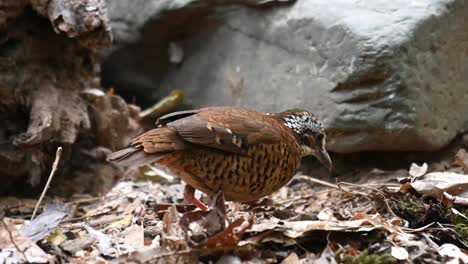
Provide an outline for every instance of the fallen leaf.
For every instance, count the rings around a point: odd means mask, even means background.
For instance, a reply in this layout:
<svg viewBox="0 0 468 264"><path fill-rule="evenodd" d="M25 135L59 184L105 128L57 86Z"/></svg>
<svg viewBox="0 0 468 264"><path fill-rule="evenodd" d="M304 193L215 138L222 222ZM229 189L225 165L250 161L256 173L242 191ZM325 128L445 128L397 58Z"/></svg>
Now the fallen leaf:
<svg viewBox="0 0 468 264"><path fill-rule="evenodd" d="M162 220L163 224L161 236L161 246L176 250L187 247L184 238L183 230L180 228L179 221L179 213L174 205L169 208L169 209L164 215Z"/></svg>
<svg viewBox="0 0 468 264"><path fill-rule="evenodd" d="M59 245L65 241L67 240L67 239L66 235L65 235L60 227L58 227L48 236L47 241L53 244L54 245Z"/></svg>
<svg viewBox="0 0 468 264"><path fill-rule="evenodd" d="M405 248L397 246L392 246L391 249L391 255L395 258L399 260L407 260L409 256L409 254L407 250Z"/></svg>
<svg viewBox="0 0 468 264"><path fill-rule="evenodd" d="M190 245L195 246L200 246L202 242L226 229L226 217L224 196L222 193L218 193L213 199L212 203L210 206L210 210L206 211L194 211L185 213L181 218L180 223L181 227L185 233L186 238Z"/></svg>
<svg viewBox="0 0 468 264"><path fill-rule="evenodd" d="M442 201L440 202L446 206L450 207L454 205L458 205L468 207L468 198L456 196L451 195L446 192L444 192L441 200Z"/></svg>
<svg viewBox="0 0 468 264"><path fill-rule="evenodd" d="M193 247L202 247L206 248L225 247L237 245L240 240L247 229L251 227L253 220L251 216L241 217L236 220L226 227L226 216L224 196L220 191L213 199L212 203L209 211L194 211L186 213L183 215L180 221L180 225L184 231L188 244Z"/></svg>
<svg viewBox="0 0 468 264"><path fill-rule="evenodd" d="M128 213L124 218L118 221L113 222L105 229L111 229L120 230L124 228L129 226L132 222L132 214L130 213Z"/></svg>
<svg viewBox="0 0 468 264"><path fill-rule="evenodd" d="M292 252L294 253L292 253L281 262L281 264L297 264L301 263L299 259L299 258L296 253Z"/></svg>
<svg viewBox="0 0 468 264"><path fill-rule="evenodd" d="M313 220L297 221L288 221L282 220L272 217L256 223L249 229L249 232L275 231L280 232L290 238L297 238L303 236L305 233L313 231L331 231L354 232L368 232L377 229L388 231L393 234L396 239L401 240L408 240L413 236L402 231L400 226L396 226L378 214L369 215L361 213L354 216L351 220L341 221L317 221Z"/></svg>
<svg viewBox="0 0 468 264"><path fill-rule="evenodd" d="M119 234L120 237L122 237L125 244L131 246L133 249L138 250L144 248L144 231L143 226L139 225L132 225Z"/></svg>
<svg viewBox="0 0 468 264"><path fill-rule="evenodd" d="M48 236L62 221L68 217L72 210L72 206L58 201L50 202L50 201L45 204L44 208L44 212L37 217L33 220L27 225L21 228L20 232L34 242L36 242Z"/></svg>
<svg viewBox="0 0 468 264"><path fill-rule="evenodd" d="M423 176L427 171L428 169L428 165L429 164L425 163L421 166L418 165L414 163L412 163L409 172L410 176L414 179Z"/></svg>
<svg viewBox="0 0 468 264"><path fill-rule="evenodd" d="M248 228L250 228L253 222L252 218L247 218L241 217L229 225L225 230L218 234L214 236L209 238L195 246L199 247L201 246L205 248L228 247L237 245L241 239Z"/></svg>
<svg viewBox="0 0 468 264"><path fill-rule="evenodd" d="M317 217L319 220L326 221L330 221L332 220L334 221L338 220L334 217L334 212L329 208L325 208L318 213Z"/></svg>
<svg viewBox="0 0 468 264"><path fill-rule="evenodd" d="M90 237L94 239L95 242L96 240L96 245L100 253L107 256L114 256L116 252L115 248L112 246L112 242L111 238L107 235L99 231L98 231L87 225L84 225L85 230L87 231Z"/></svg>
<svg viewBox="0 0 468 264"><path fill-rule="evenodd" d="M25 262L32 263L50 263L53 261L53 257L47 254L39 247L35 243L25 236L21 234L15 226L12 219L6 218L2 218L0 222L0 263L21 263Z"/></svg>
<svg viewBox="0 0 468 264"><path fill-rule="evenodd" d="M424 175L424 176L409 184L410 185L406 184L401 187L402 190L407 189L409 186L421 194L435 198L441 200L443 197L444 192L454 196L458 196L462 198L468 198L468 176L466 175L449 172L434 172Z"/></svg>
<svg viewBox="0 0 468 264"><path fill-rule="evenodd" d="M452 244L444 244L437 249L438 253L442 256L446 256L452 258L450 261L446 262L447 264L451 264L468 263L468 255L464 253L456 246Z"/></svg>
<svg viewBox="0 0 468 264"><path fill-rule="evenodd" d="M76 254L84 249L89 247L95 243L95 239L92 237L88 235L85 236L81 238L70 240L63 242L60 246L63 250L68 252L72 254L72 255L76 255Z"/></svg>

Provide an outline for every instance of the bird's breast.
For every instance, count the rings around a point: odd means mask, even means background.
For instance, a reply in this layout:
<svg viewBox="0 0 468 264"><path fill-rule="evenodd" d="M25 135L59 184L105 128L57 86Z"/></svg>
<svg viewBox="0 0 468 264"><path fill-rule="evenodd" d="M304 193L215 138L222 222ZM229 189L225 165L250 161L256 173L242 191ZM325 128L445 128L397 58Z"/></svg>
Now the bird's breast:
<svg viewBox="0 0 468 264"><path fill-rule="evenodd" d="M241 154L225 152L209 148L204 148L196 147L183 151L183 157L177 165L180 172L181 167L183 172L179 174L181 178L188 182L196 188L209 193L215 192L219 190L223 191L226 199L237 201L248 201L258 199L277 190L288 182L292 177L299 166L301 157L299 147L294 146L292 147L283 142L276 144L262 144L250 146L246 154Z"/></svg>

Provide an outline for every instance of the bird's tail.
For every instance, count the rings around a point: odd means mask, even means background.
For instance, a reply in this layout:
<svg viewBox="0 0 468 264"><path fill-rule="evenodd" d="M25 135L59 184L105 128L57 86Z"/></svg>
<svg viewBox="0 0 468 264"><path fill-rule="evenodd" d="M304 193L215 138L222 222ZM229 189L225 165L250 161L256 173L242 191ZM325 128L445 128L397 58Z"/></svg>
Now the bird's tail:
<svg viewBox="0 0 468 264"><path fill-rule="evenodd" d="M185 146L184 142L182 141L175 130L167 127L163 127L150 130L132 140L131 146L108 155L107 160L121 166L142 166L156 161L175 151L183 149Z"/></svg>
<svg viewBox="0 0 468 264"><path fill-rule="evenodd" d="M132 167L136 167L146 165L151 163L165 156L164 154L158 155L153 153L149 154L143 151L142 147L129 147L112 153L107 156L107 160L113 163L121 166Z"/></svg>

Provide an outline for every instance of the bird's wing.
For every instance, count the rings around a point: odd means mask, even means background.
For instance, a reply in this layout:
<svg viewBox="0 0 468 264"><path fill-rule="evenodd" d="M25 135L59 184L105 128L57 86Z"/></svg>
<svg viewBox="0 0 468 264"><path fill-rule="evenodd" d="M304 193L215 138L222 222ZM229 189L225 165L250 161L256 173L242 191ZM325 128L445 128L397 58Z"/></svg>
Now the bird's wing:
<svg viewBox="0 0 468 264"><path fill-rule="evenodd" d="M193 115L201 111L203 109L197 109L195 110L188 110L173 112L165 115L157 119L155 126L159 127L163 126L170 122L186 117Z"/></svg>
<svg viewBox="0 0 468 264"><path fill-rule="evenodd" d="M175 130L167 127L161 127L148 131L132 140L131 144L126 148L107 155L107 160L123 166L141 166L155 161L162 158L166 155L175 151L184 149L186 144L177 133Z"/></svg>
<svg viewBox="0 0 468 264"><path fill-rule="evenodd" d="M177 150L181 150L185 148L183 141L174 129L166 127L162 127L160 128L156 128L148 131L132 140L130 146L138 148L143 148L144 152L149 153L162 153L169 152Z"/></svg>
<svg viewBox="0 0 468 264"><path fill-rule="evenodd" d="M285 140L285 136L284 129L276 118L262 113L242 108L224 107L212 107L199 110L191 115L187 115L166 124L168 128L175 129L182 139L193 144L214 148L228 152L241 153L246 153L249 146L257 144L272 144Z"/></svg>

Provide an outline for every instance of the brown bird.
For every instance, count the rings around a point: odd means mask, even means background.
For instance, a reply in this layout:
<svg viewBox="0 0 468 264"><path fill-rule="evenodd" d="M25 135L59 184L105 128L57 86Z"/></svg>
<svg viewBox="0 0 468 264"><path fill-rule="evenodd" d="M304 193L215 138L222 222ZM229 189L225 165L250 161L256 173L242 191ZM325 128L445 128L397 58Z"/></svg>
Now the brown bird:
<svg viewBox="0 0 468 264"><path fill-rule="evenodd" d="M135 138L127 148L110 154L108 160L123 166L140 166L154 162L167 167L187 183L184 194L185 199L203 209L207 207L193 196L196 189L210 195L222 190L226 200L244 202L253 201L270 194L286 184L294 175L300 164L302 156L313 155L330 170L332 166L330 158L325 148L325 134L319 121L307 111L294 109L275 114L267 114L242 108L230 107L208 107L203 109L175 112L161 117L156 123L157 127Z"/></svg>

